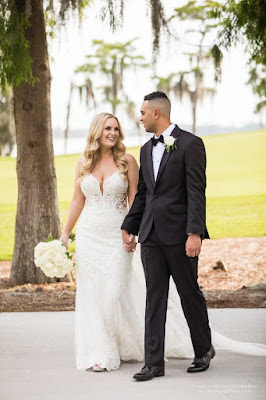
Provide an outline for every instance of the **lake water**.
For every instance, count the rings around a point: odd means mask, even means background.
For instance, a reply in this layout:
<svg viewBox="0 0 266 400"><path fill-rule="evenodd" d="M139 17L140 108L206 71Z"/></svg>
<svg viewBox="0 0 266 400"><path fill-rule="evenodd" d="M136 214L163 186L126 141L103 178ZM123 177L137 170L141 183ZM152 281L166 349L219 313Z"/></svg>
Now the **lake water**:
<svg viewBox="0 0 266 400"><path fill-rule="evenodd" d="M54 150L54 154L56 155L71 154L82 153L86 145L86 137L69 138L67 142L66 152L64 138L53 137ZM125 138L124 143L126 147L131 147L143 145L152 135L147 134L140 137L138 136L130 136ZM16 158L16 146L14 146L11 156Z"/></svg>
<svg viewBox="0 0 266 400"><path fill-rule="evenodd" d="M56 136L53 138L54 148L54 155L73 154L82 153L85 147L86 143L86 132L83 137L80 133L75 137L70 137L67 142L67 147L65 152L64 138ZM200 137L215 134L224 133L222 134L240 131L252 130L259 127L247 126L236 129L231 127L223 127L205 126L203 127L199 127L197 133ZM131 147L143 145L152 135L146 132L144 132L141 136L129 135L124 139L124 143L126 147ZM16 158L16 146L14 146L11 156ZM188 128L182 126L182 129Z"/></svg>

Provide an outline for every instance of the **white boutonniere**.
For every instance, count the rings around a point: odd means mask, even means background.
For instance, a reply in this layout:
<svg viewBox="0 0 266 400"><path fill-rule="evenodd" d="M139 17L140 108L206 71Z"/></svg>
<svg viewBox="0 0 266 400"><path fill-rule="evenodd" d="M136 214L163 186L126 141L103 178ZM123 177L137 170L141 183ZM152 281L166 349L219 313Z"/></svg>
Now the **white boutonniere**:
<svg viewBox="0 0 266 400"><path fill-rule="evenodd" d="M167 152L171 151L169 150L177 149L177 139L172 136L168 136L164 137L164 144L165 142Z"/></svg>

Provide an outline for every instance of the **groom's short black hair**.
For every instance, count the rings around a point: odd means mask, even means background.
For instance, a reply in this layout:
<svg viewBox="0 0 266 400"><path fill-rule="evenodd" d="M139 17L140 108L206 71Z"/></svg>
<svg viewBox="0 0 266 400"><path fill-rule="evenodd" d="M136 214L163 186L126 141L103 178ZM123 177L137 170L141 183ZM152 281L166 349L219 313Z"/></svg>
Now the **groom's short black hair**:
<svg viewBox="0 0 266 400"><path fill-rule="evenodd" d="M149 100L160 99L167 99L169 101L168 97L167 96L164 92L158 91L154 92L153 92L145 96L144 97L144 101L148 100L149 102Z"/></svg>
<svg viewBox="0 0 266 400"><path fill-rule="evenodd" d="M149 101L149 107L153 109L159 108L162 113L163 114L168 118L169 118L171 109L171 104L169 99L166 94L160 91L156 91L149 94L144 97L144 101Z"/></svg>

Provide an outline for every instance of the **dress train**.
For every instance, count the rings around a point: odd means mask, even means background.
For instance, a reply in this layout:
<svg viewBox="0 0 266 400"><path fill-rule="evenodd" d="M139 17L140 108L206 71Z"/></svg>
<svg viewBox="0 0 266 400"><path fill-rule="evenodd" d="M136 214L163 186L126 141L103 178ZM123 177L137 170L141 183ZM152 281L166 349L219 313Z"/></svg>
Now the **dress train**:
<svg viewBox="0 0 266 400"><path fill-rule="evenodd" d="M172 278L171 278L170 282L168 302L165 342L165 354L166 358L193 358L194 354L189 331L181 306L180 300ZM225 350L245 355L266 356L266 345L257 343L251 343L239 341L230 338L221 333L210 321L210 324L212 336L212 343L216 349ZM137 252L134 254L133 265L133 280L139 283L134 285L137 292L136 296L133 298L140 299L145 298L145 280L142 266L139 254ZM145 304L139 302L136 306L140 308L141 306L145 308Z"/></svg>

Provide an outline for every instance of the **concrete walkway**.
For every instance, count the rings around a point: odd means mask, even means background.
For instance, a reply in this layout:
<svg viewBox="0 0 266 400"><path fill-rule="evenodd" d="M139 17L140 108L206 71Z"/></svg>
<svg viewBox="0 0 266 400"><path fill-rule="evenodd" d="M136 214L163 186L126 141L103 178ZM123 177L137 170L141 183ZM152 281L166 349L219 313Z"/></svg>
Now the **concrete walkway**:
<svg viewBox="0 0 266 400"><path fill-rule="evenodd" d="M146 382L135 382L131 376L142 367L142 363L123 363L118 371L96 373L90 371L79 371L75 369L74 348L74 312L29 312L27 313L0 313L0 400L118 400L123 398L127 400L150 399L157 400L179 399L183 400L234 399L266 399L266 361L264 357L256 357L239 355L220 350L212 362L209 370L200 374L187 374L186 369L191 360L182 360L170 359L166 365L166 376ZM247 309L211 309L209 312L210 320L227 335L238 340L266 343L266 310L262 309L251 310Z"/></svg>

